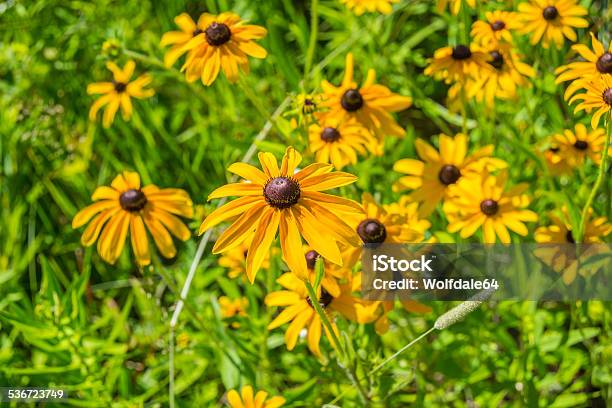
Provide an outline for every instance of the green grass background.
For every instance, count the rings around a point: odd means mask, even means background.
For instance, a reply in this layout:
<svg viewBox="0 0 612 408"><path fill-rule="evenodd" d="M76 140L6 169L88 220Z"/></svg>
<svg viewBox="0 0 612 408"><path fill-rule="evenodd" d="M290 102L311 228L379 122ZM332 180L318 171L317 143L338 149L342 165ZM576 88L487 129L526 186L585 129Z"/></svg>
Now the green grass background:
<svg viewBox="0 0 612 408"><path fill-rule="evenodd" d="M127 169L139 172L145 184L187 189L198 208L199 218L189 224L195 232L204 213L216 204L206 204L207 194L230 178L225 167L241 158L270 115L288 95L304 89L315 92L322 77L339 83L347 50L355 53L358 81L370 67L377 69L379 82L415 99L414 107L398 115L398 122L408 130L405 140L388 140L385 156L363 160L347 170L359 176L359 181L342 193L357 200L362 191L370 191L384 204L399 198L389 187L397 177L390 169L398 158L414 157L414 138L460 131L462 118L444 108L445 86L421 74L434 49L462 40L469 16L437 15L429 1L403 1L393 16L368 15L356 17L337 1L323 0L319 6L320 24L312 77L302 80L309 33L309 2L284 0L264 1L94 1L0 1L0 386L60 387L69 391L72 406L168 406L169 352L175 348L175 400L178 406L216 406L226 390L246 384L286 397L289 406L319 406L344 393L337 406L362 406L354 387L333 358L321 364L301 344L292 352L286 351L281 330L265 330L273 311L264 307L263 298L281 267L277 261L252 288L228 277L208 250L200 264L176 332L175 345L170 344L169 320L197 246L197 237L178 245L178 256L170 261L155 257L152 268L137 270L127 247L116 266L105 265L92 248L83 249L70 223L77 210L89 204L94 187L108 184L117 173ZM431 335L402 355L388 369L363 381L378 406L532 406L537 407L604 406L611 398L610 304L601 302L561 303L504 302L479 309L464 322ZM497 156L509 161L512 183L527 182L543 225L547 211L566 203L574 213L584 203L597 173L593 164L562 180L543 177L536 148L550 134L589 118L574 116L562 100L563 87L555 86L553 70L569 56L569 46L558 52L529 47L523 37L518 44L539 73L531 89L521 90L519 103L499 103L492 113L473 103L468 106L471 147L495 142ZM177 67L167 70L160 63L164 52L158 45L162 34L175 28L172 18L184 11L196 16L205 11L216 13L231 10L270 31L261 43L270 53L264 61L251 60L252 73L236 86L219 77L212 87L186 83ZM156 96L135 103L134 117L127 124L118 116L110 130L88 121L87 112L94 99L86 94L86 84L109 79L104 63L111 58L123 64L129 57L137 61L136 73L151 72ZM395 310L391 333L380 338L371 327L339 323L348 340L359 377L433 324L434 319L450 307L449 303L434 303L431 315L418 316ZM249 315L234 330L221 320L216 298L224 294L233 298L243 294L250 299ZM305 139L290 131L287 119L282 117L259 148L280 155L288 144L304 151ZM597 214L610 216L610 178L594 204ZM432 215L433 231L439 238L449 239L441 212ZM581 2L590 8L593 25L601 24L600 2ZM470 14L481 17L486 9L503 6L504 2L489 2ZM103 53L102 44L109 39L117 47Z"/></svg>

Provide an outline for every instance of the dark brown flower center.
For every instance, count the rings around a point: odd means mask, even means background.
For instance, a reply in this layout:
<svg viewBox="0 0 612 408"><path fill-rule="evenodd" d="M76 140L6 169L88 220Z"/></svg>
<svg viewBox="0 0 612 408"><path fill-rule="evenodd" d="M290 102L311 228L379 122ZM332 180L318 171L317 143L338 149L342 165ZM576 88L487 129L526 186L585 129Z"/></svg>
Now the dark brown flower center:
<svg viewBox="0 0 612 408"><path fill-rule="evenodd" d="M208 26L204 32L205 32L206 39L209 44L214 46L218 46L222 45L226 43L230 40L231 36L231 32L229 28L226 24L214 22Z"/></svg>
<svg viewBox="0 0 612 408"><path fill-rule="evenodd" d="M192 36L195 37L200 34L204 33L204 31L199 28L197 28L193 31Z"/></svg>
<svg viewBox="0 0 612 408"><path fill-rule="evenodd" d="M326 127L322 130L321 134L321 138L324 142L328 143L332 143L338 141L340 138L340 132L336 129L332 127Z"/></svg>
<svg viewBox="0 0 612 408"><path fill-rule="evenodd" d="M131 212L135 212L139 211L143 209L147 203L147 199L144 193L139 189L129 189L121 194L119 199L121 207L125 210Z"/></svg>
<svg viewBox="0 0 612 408"><path fill-rule="evenodd" d="M456 60L462 60L470 58L472 54L470 49L468 46L462 45L461 44L456 46L452 49L452 58Z"/></svg>
<svg viewBox="0 0 612 408"><path fill-rule="evenodd" d="M449 185L453 184L457 182L461 175L460 170L456 166L452 165L444 165L441 169L438 175L440 182L445 185Z"/></svg>
<svg viewBox="0 0 612 408"><path fill-rule="evenodd" d="M575 240L571 231L569 230L568 230L565 237L567 242L570 243L575 243Z"/></svg>
<svg viewBox="0 0 612 408"><path fill-rule="evenodd" d="M545 8L544 7L542 14L545 20L553 20L558 17L559 14L557 8L553 6L549 6Z"/></svg>
<svg viewBox="0 0 612 408"><path fill-rule="evenodd" d="M306 262L308 269L314 270L316 264L316 260L320 257L319 253L314 250L309 250L305 255Z"/></svg>
<svg viewBox="0 0 612 408"><path fill-rule="evenodd" d="M560 150L560 148L558 147L550 147L548 150L553 153L558 153Z"/></svg>
<svg viewBox="0 0 612 408"><path fill-rule="evenodd" d="M502 68L504 64L504 60L503 56L500 52L496 51L489 52L492 59L489 62L489 64L498 70Z"/></svg>
<svg viewBox="0 0 612 408"><path fill-rule="evenodd" d="M490 24L491 27L493 31L499 31L505 28L506 24L502 21L500 20L498 20Z"/></svg>
<svg viewBox="0 0 612 408"><path fill-rule="evenodd" d="M126 83L113 81L115 91L118 93L121 93L125 91L127 87L127 85Z"/></svg>
<svg viewBox="0 0 612 408"><path fill-rule="evenodd" d="M343 108L347 111L352 112L359 110L363 105L363 97L357 89L348 89L343 95L341 99L341 104Z"/></svg>
<svg viewBox="0 0 612 408"><path fill-rule="evenodd" d="M598 71L605 74L609 74L612 73L612 53L608 52L605 52L604 54L599 57L596 63L596 67Z"/></svg>
<svg viewBox="0 0 612 408"><path fill-rule="evenodd" d="M578 140L574 143L574 147L578 150L584 151L585 150L588 148L588 144L586 141L582 140Z"/></svg>
<svg viewBox="0 0 612 408"><path fill-rule="evenodd" d="M483 213L488 216L492 216L494 215L498 212L499 208L497 201L490 199L484 199L480 204L480 208Z"/></svg>
<svg viewBox="0 0 612 408"><path fill-rule="evenodd" d="M612 106L612 88L608 88L603 92L602 97L603 101L610 106Z"/></svg>
<svg viewBox="0 0 612 408"><path fill-rule="evenodd" d="M332 295L323 288L321 288L321 293L319 299L319 305L324 309L328 307L326 306L329 306L333 300L334 299ZM310 297L307 298L307 302L311 307L313 306Z"/></svg>
<svg viewBox="0 0 612 408"><path fill-rule="evenodd" d="M308 98L307 97L304 101L302 108L302 113L305 114L309 114L315 111L316 109L316 104L312 99Z"/></svg>
<svg viewBox="0 0 612 408"><path fill-rule="evenodd" d="M290 177L280 177L274 178L267 182L264 188L264 197L270 206L280 209L288 208L296 204L300 197L300 187L298 183Z"/></svg>
<svg viewBox="0 0 612 408"><path fill-rule="evenodd" d="M359 224L357 228L357 232L360 237L364 243L368 244L379 243L383 243L387 236L386 230L384 225L379 221L375 219L366 219Z"/></svg>

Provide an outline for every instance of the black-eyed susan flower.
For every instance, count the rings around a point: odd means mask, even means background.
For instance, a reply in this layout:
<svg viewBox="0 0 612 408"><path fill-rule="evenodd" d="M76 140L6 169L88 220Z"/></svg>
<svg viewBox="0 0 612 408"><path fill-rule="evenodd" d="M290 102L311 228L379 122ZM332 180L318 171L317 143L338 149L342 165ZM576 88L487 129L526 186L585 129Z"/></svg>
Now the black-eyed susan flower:
<svg viewBox="0 0 612 408"><path fill-rule="evenodd" d="M579 265L587 258L598 254L602 250L595 245L585 245L577 248L573 246L576 242L569 219L567 208L563 207L561 211L561 217L554 213L549 214L550 225L537 228L534 234L535 241L544 244L559 244L557 245L543 245L534 250L535 255L554 270L562 274L563 281L567 284L571 284L575 279L578 273L584 274L588 269ZM612 233L612 226L605 217L592 218L593 212L591 207L588 212L588 217L583 235L582 242L586 244L596 244L601 243L603 238Z"/></svg>
<svg viewBox="0 0 612 408"><path fill-rule="evenodd" d="M399 179L393 186L394 191L414 190L408 195L412 200L420 203L419 212L421 216L426 216L432 213L438 203L449 197L449 187L463 178L479 174L484 170L492 171L508 166L503 160L491 157L494 148L491 144L481 148L469 155L467 153L468 148L467 135L459 134L453 138L446 135L440 135L439 140L440 149L438 151L431 145L420 139L416 140L415 145L418 156L422 160L410 159L402 159L395 163L394 171L408 175Z"/></svg>
<svg viewBox="0 0 612 408"><path fill-rule="evenodd" d="M594 109L595 111L591 119L591 125L593 129L598 129L600 118L605 114L609 114L612 110L612 76L608 75L602 76L604 75L583 84L586 92L577 94L571 97L569 103L579 100L583 101L577 105L574 112L585 110L589 112Z"/></svg>
<svg viewBox="0 0 612 408"><path fill-rule="evenodd" d="M489 108L494 105L494 98L503 99L515 99L518 87L525 87L529 85L527 78L535 77L535 70L530 66L522 62L510 45L504 44L498 44L495 48L489 51L490 59L488 63L494 69L490 70L482 71L481 75L470 79L463 85L467 98L474 98L480 102L484 100ZM448 95L450 99L458 98L460 89L456 88L462 84L458 83L449 89Z"/></svg>
<svg viewBox="0 0 612 408"><path fill-rule="evenodd" d="M487 63L491 58L485 50L476 44L466 45L460 44L453 47L444 47L435 51L433 58L429 60L429 65L424 69L424 74L431 76L439 80L443 80L447 83L456 82L463 82L469 78L479 76L485 71L492 71L492 67Z"/></svg>
<svg viewBox="0 0 612 408"><path fill-rule="evenodd" d="M577 40L577 36L574 28L584 28L588 27L588 21L581 17L588 14L587 9L577 4L576 0L530 0L530 2L520 3L518 7L519 13L518 17L522 22L522 26L520 30L531 35L530 40L531 44L536 44L540 42L544 48L548 48L550 44L554 44L557 48L561 48L564 43L564 36L568 39L573 42Z"/></svg>
<svg viewBox="0 0 612 408"><path fill-rule="evenodd" d="M235 299L231 299L226 296L221 296L218 300L221 312L221 316L226 319L231 318L235 316L246 316L246 309L248 306L248 299L244 297Z"/></svg>
<svg viewBox="0 0 612 408"><path fill-rule="evenodd" d="M105 107L103 117L103 126L107 128L110 127L119 108L121 108L122 115L125 120L129 120L132 114L133 109L131 99L132 97L140 99L149 97L153 95L154 91L150 89L142 89L151 82L151 76L145 73L130 83L135 67L135 62L130 60L126 64L123 69L119 68L114 62L109 62L105 65L113 73L113 78L112 82L102 82L89 84L87 88L87 94L103 94L92 105L89 112L89 117L92 121L96 119L97 112L103 107Z"/></svg>
<svg viewBox="0 0 612 408"><path fill-rule="evenodd" d="M324 117L319 123L315 123L309 126L309 149L315 156L318 162L333 164L335 168L340 169L347 165L354 165L357 161L357 154L364 156L369 152L373 154L380 153L382 148L369 130L358 122L352 121L339 122L335 117Z"/></svg>
<svg viewBox="0 0 612 408"><path fill-rule="evenodd" d="M354 201L320 192L353 183L357 177L343 172L332 172L333 166L322 163L314 163L299 171L295 171L303 157L291 147L287 147L280 169L275 157L270 153L259 153L259 158L263 171L245 163L234 163L227 169L247 181L225 185L212 192L207 199L231 196L241 197L222 206L206 217L199 230L200 234L223 221L236 218L232 225L218 238L213 249L213 253L224 252L237 247L254 233L252 242L247 253L246 273L252 283L279 229L282 254L290 269L304 279L308 276L305 258L302 249L302 236L309 245L326 259L338 265L343 265L337 242L358 244L358 236L343 219L345 214L358 214L362 212L361 207Z"/></svg>
<svg viewBox="0 0 612 408"><path fill-rule="evenodd" d="M235 390L230 390L227 394L227 399L228 405L232 408L277 408L283 406L286 400L282 397L276 396L268 399L268 393L264 391L258 391L255 395L253 388L249 385L247 385L242 387L240 394Z"/></svg>
<svg viewBox="0 0 612 408"><path fill-rule="evenodd" d="M378 204L370 193L364 193L362 196L362 202L363 214L353 214L345 218L357 233L361 240L360 245L351 247L346 249L347 254L346 257L348 265L354 265L360 259L362 252L362 244L404 243L407 242L421 242L423 239L423 233L409 224L405 213L400 213L390 212L382 206Z"/></svg>
<svg viewBox="0 0 612 408"><path fill-rule="evenodd" d="M485 14L486 21L478 20L472 24L471 34L475 42L486 47L495 47L500 43L512 43L512 32L518 28L519 26L515 13L504 11L497 10L493 11L487 11Z"/></svg>
<svg viewBox="0 0 612 408"><path fill-rule="evenodd" d="M367 12L379 12L383 14L390 14L392 11L392 4L399 3L399 0L339 0L344 4L356 15L359 16Z"/></svg>
<svg viewBox="0 0 612 408"><path fill-rule="evenodd" d="M582 88L584 83L597 78L601 75L612 75L612 40L606 50L603 44L597 40L596 36L591 31L592 50L583 44L576 44L571 47L586 61L576 61L560 67L554 71L557 75L556 82L557 84L562 82L573 81L568 87L564 95L565 99L569 99L575 92Z"/></svg>
<svg viewBox="0 0 612 408"><path fill-rule="evenodd" d="M427 220L422 218L419 213L419 203L412 200L409 196L405 195L400 198L400 201L389 204L383 205L383 208L389 213L402 215L405 219L405 223L410 226L411 230L418 232L421 235L416 239L421 242L424 238L425 232L431 227L431 223Z"/></svg>
<svg viewBox="0 0 612 408"><path fill-rule="evenodd" d="M230 82L237 82L240 70L247 73L249 69L248 56L261 59L267 57L267 51L254 41L263 38L267 33L266 29L259 26L245 24L238 15L227 11L217 16L205 13L200 16L195 28L191 33L193 37L185 44L180 43L186 36L179 37L178 33L172 36L181 44L180 49L171 50L170 61L181 54L187 52L186 60L180 71L186 71L186 78L190 83L200 78L204 85L211 85L217 77L221 69ZM184 19L185 27L189 29L183 33L188 34L192 27L190 23ZM170 35L164 43L170 44L169 40L174 38Z"/></svg>
<svg viewBox="0 0 612 408"><path fill-rule="evenodd" d="M549 146L542 151L543 156L548 170L552 175L557 176L567 174L572 172L572 168L567 162L564 155L560 154L561 149L553 142Z"/></svg>
<svg viewBox="0 0 612 408"><path fill-rule="evenodd" d="M604 129L597 129L590 131L584 125L579 123L575 127L574 132L570 129L566 129L560 134L553 135L553 141L559 149L558 153L565 161L570 166L574 168L581 167L584 163L586 158L590 158L594 163L600 163L602 157L602 153L606 138Z"/></svg>
<svg viewBox="0 0 612 408"><path fill-rule="evenodd" d="M448 7L453 15L457 15L461 9L463 3L464 3L471 8L474 8L476 5L476 0L437 0L436 7L438 12L441 13Z"/></svg>
<svg viewBox="0 0 612 408"><path fill-rule="evenodd" d="M519 184L506 191L507 172L504 171L498 175L485 175L463 179L451 187L450 199L445 201L443 208L449 222L448 231L452 233L458 232L462 238L467 238L473 235L479 229L483 229L483 243L495 243L497 236L502 243L511 243L511 238L508 229L522 236L526 236L529 232L524 222L535 222L538 218L537 213L527 209L531 199L524 192L528 188L528 184Z"/></svg>
<svg viewBox="0 0 612 408"><path fill-rule="evenodd" d="M340 86L336 87L324 79L321 84L323 91L323 101L321 105L327 109L325 116L331 117L341 122L352 120L359 122L370 130L381 140L385 136L392 136L401 137L406 133L396 122L390 113L407 109L412 103L412 98L392 93L386 86L375 84L376 74L374 70L370 69L364 82L359 88L354 81L354 65L353 56L350 52L346 57L346 64L344 77Z"/></svg>
<svg viewBox="0 0 612 408"><path fill-rule="evenodd" d="M129 231L132 248L138 264L142 266L150 264L150 252L147 234L148 229L157 247L165 258L173 258L177 253L170 233L184 242L191 237L190 231L177 216L189 218L193 217L193 206L190 197L184 190L172 188L161 189L154 185L141 186L140 177L136 172L123 172L112 181L111 186L102 186L97 188L91 198L96 202L77 213L72 222L73 228L78 228L89 222L81 238L81 243L85 246L91 246L98 239L97 250L101 257L110 264L114 264L122 252Z"/></svg>
<svg viewBox="0 0 612 408"><path fill-rule="evenodd" d="M562 217L553 212L549 214L551 225L539 227L534 232L535 241L541 243L567 243L572 244L576 242L575 238L572 232L572 227L569 221L570 217L567 208L563 207L561 210ZM600 217L592 218L593 214L592 208L588 210L589 218L586 223L582 241L584 243L601 243L603 238L612 232L612 224L609 223L606 217Z"/></svg>
<svg viewBox="0 0 612 408"><path fill-rule="evenodd" d="M288 350L294 349L301 331L306 327L307 333L307 346L314 355L321 356L319 345L323 328L328 339L331 335L321 321L321 317L316 311L312 304L304 281L299 278L293 273L284 273L276 281L285 289L268 294L265 298L265 304L270 307L276 306L285 308L268 326L268 330L272 330L290 322L285 333L285 342ZM337 333L337 328L332 318L330 307L334 297L324 289L319 286L317 293L319 304L330 321L333 330Z"/></svg>

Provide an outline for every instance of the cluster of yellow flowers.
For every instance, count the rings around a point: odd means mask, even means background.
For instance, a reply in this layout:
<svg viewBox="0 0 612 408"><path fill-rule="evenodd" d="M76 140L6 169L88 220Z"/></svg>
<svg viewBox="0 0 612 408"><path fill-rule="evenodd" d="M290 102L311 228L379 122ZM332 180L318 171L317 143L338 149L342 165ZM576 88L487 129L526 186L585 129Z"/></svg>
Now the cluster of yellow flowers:
<svg viewBox="0 0 612 408"><path fill-rule="evenodd" d="M347 53L343 80L337 87L324 79L320 94L299 96L297 102L314 163L302 166L302 154L288 146L280 164L271 153L259 153L260 168L241 162L228 166L228 170L243 180L219 187L209 195L208 200L238 196L206 216L199 229L199 234L229 220L231 224L217 237L212 252L224 254L218 263L230 270L230 277L244 276L253 284L260 269L267 268L271 258L280 253L289 270L276 280L283 290L266 294L265 305L284 309L267 327L271 330L286 324L285 343L292 350L304 328L309 349L319 357L322 332L332 338L336 329L334 313L359 323L373 323L380 334L388 329L387 313L393 309L393 302L364 301L355 296L362 280L356 268L363 244L434 241L427 218L439 208L448 222L447 231L466 239L481 231L483 243L512 242L511 232L525 237L528 233L527 223L538 221L538 214L528 209L530 201L525 184L507 186L507 162L495 157L493 144L470 150L468 134L438 135L437 148L420 138L414 142L418 157L397 160L393 169L402 175L393 186L394 192L405 193L396 203L382 205L366 192L360 202L325 192L355 183L357 176L336 170L358 162L358 156L382 155L385 136L402 137L405 132L391 114L411 107L412 98L394 93L385 86L377 83L375 70L369 70L360 86L354 79L355 65L353 53ZM502 11L486 12L486 21L476 21L471 28L474 43L437 49L424 73L450 84L449 99L468 98L492 106L495 99L512 99L536 72L520 60L513 44L513 33L530 33L533 44L562 46L565 37L576 42L575 28L587 27L586 10L573 0L538 0L520 4L518 13ZM88 224L81 238L83 246L97 245L100 256L112 265L120 256L129 232L134 255L140 267L151 263L147 229L164 258L177 255L172 236L184 241L193 235L180 218L193 218L193 205L188 193L179 189L161 189L152 184L142 187L138 173L122 172L107 186L97 187L91 198L96 202L78 213L73 220L74 229ZM188 81L201 80L204 85L212 85L221 70L231 83L239 79L239 71L248 72L248 57L265 58L267 52L253 41L265 37L265 28L246 24L234 13L202 14L196 23L184 12L174 19L180 30L163 34L161 46L172 46L163 59L168 67L185 55L182 68ZM551 137L551 147L545 154L552 172L560 174L583 164L587 157L598 164L604 155L605 131L597 128L600 118L612 109L612 42L607 51L592 33L592 50L582 44L571 47L587 61L573 62L557 69L558 82L571 81L565 96L571 102L581 100L575 111L596 109L592 119L592 133L582 124ZM152 96L154 91L145 88L152 80L147 73L130 82L136 65L130 60L122 70L114 63L107 64L114 81L91 84L87 93L105 94L92 105L89 116L94 120L99 109L105 105L103 126L110 126L119 107L127 120L132 113L131 97L142 98ZM567 217L552 216L553 225L537 228L534 237L538 242L575 242ZM234 390L227 395L232 406L280 406L284 400L276 396L264 404L267 395L246 386L240 395ZM595 242L612 231L612 227L603 216L589 221L584 232L584 242ZM368 11L391 12L391 1L342 0L358 14ZM246 299L234 299L220 298L224 318L240 318L248 306ZM316 280L315 266L320 258L325 270L320 287L311 288ZM405 310L427 312L429 308L417 302L403 302ZM313 288L319 305L332 324L325 325L309 290ZM450 1L451 10L456 14L463 2ZM447 6L448 1L438 1L440 11ZM279 236L280 252L274 245Z"/></svg>

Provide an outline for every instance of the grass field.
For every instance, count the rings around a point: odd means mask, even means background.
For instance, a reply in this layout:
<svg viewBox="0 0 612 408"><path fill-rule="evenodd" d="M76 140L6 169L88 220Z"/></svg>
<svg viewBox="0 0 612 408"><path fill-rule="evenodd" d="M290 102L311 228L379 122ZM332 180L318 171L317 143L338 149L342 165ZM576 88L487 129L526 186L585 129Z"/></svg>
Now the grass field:
<svg viewBox="0 0 612 408"><path fill-rule="evenodd" d="M63 389L68 398L40 406L115 407L277 407L445 406L464 407L605 407L612 402L611 308L608 299L570 302L487 301L460 321L422 337L444 313L461 302L387 303L362 300L358 293L360 244L387 242L496 243L611 243L612 216L609 146L612 129L612 50L609 2L582 0L485 1L357 0L116 1L0 0L0 387ZM578 278L567 263L556 270L568 285Z"/></svg>

